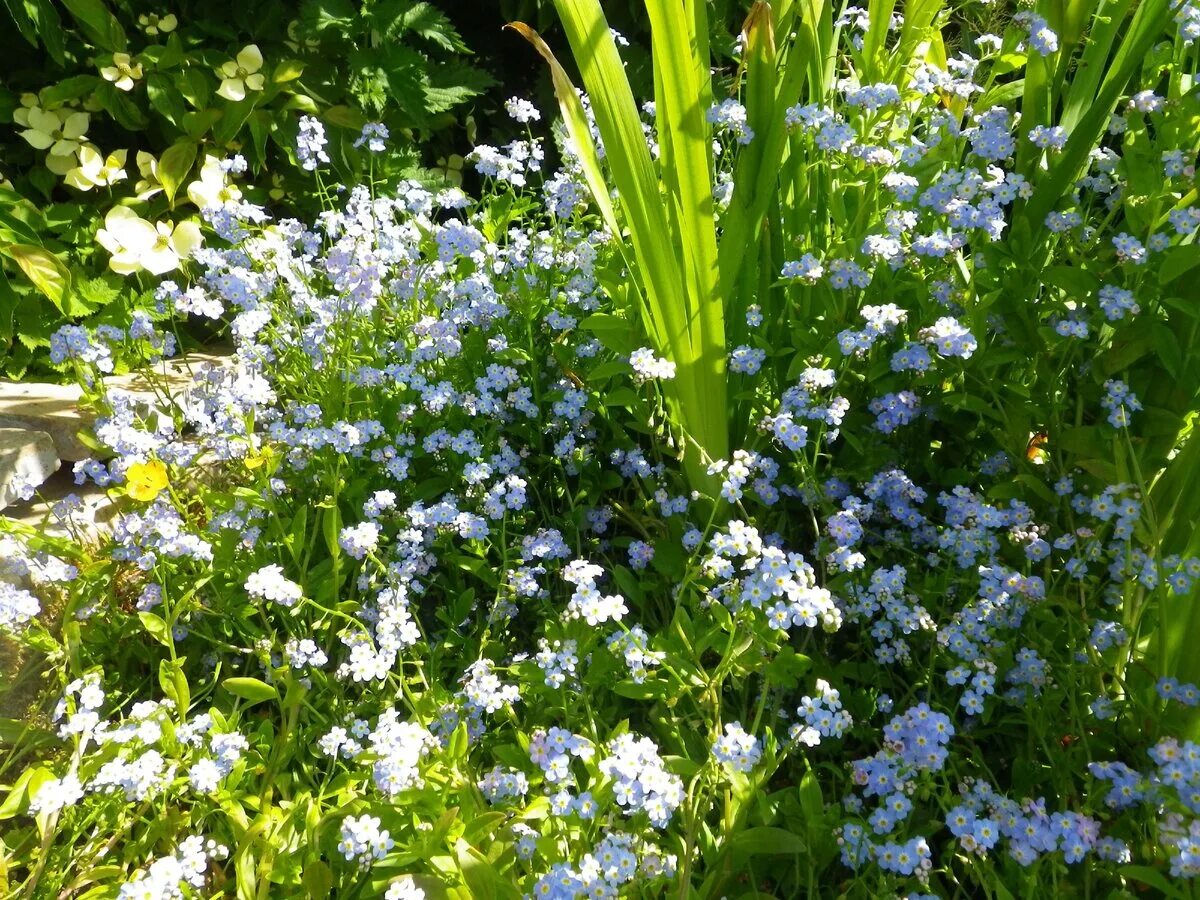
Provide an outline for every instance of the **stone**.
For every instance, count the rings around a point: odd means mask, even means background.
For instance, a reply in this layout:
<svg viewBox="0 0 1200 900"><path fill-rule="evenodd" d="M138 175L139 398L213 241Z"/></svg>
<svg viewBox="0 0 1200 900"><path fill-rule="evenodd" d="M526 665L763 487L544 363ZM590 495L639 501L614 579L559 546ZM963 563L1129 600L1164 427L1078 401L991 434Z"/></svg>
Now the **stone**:
<svg viewBox="0 0 1200 900"><path fill-rule="evenodd" d="M105 454L91 448L80 437L80 432L89 433L95 419L94 412L81 408L82 390L79 386L32 382L0 382L0 427L23 428L45 432L52 437L60 459L73 462ZM195 384L195 373L207 365L223 366L229 364L231 355L219 353L193 353L152 365L153 377L146 370L104 378L104 386L132 392L149 404L157 405L164 397L153 388L156 383L171 398L179 396Z"/></svg>
<svg viewBox="0 0 1200 900"><path fill-rule="evenodd" d="M51 437L60 459L74 461L89 458L95 453L78 438L78 431L88 428L93 420L89 414L80 413L79 404L82 392L78 385L63 385L33 382L0 382L0 428L23 429L43 432Z"/></svg>
<svg viewBox="0 0 1200 900"><path fill-rule="evenodd" d="M112 520L118 511L117 504L109 496L106 490L89 481L81 486L76 484L70 467L64 466L43 484L32 501L15 503L0 514L0 518L31 528L40 535L50 537L69 537L98 541L103 534L111 531ZM79 499L79 504L71 513L68 521L62 521L54 513L55 505L72 493ZM0 573L3 569L3 553L0 551Z"/></svg>
<svg viewBox="0 0 1200 900"><path fill-rule="evenodd" d="M21 488L23 484L31 484L38 488L59 469L60 461L53 439L45 432L0 427L0 511L21 498Z"/></svg>

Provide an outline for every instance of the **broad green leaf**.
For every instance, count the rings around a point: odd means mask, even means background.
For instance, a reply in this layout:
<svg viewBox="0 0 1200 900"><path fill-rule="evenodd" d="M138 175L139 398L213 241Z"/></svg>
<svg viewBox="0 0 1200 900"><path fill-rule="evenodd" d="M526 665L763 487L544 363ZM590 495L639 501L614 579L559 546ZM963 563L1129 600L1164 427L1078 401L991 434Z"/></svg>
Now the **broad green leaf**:
<svg viewBox="0 0 1200 900"><path fill-rule="evenodd" d="M585 113L576 88L548 46L536 31L521 22L513 22L505 26L516 31L528 40L548 64L551 71L552 81L566 128L586 181L607 228L618 241L622 233L609 195Z"/></svg>
<svg viewBox="0 0 1200 900"><path fill-rule="evenodd" d="M305 864L301 882L307 897L311 900L321 900L330 896L333 885L333 875L329 866L321 860L312 860Z"/></svg>
<svg viewBox="0 0 1200 900"><path fill-rule="evenodd" d="M42 247L29 244L11 244L0 250L17 264L33 285L62 312L65 312L71 288L72 278L70 271L54 254Z"/></svg>
<svg viewBox="0 0 1200 900"><path fill-rule="evenodd" d="M158 72L152 72L146 76L146 90L151 106L170 123L178 128L182 126L183 118L186 114L183 96L175 85L173 78Z"/></svg>
<svg viewBox="0 0 1200 900"><path fill-rule="evenodd" d="M98 76L90 74L81 74L66 78L59 82L42 89L38 95L41 103L50 106L54 106L83 97L90 93L97 87L101 80Z"/></svg>
<svg viewBox="0 0 1200 900"><path fill-rule="evenodd" d="M140 611L137 616L146 630L154 639L165 646L172 646L173 642L169 627L164 619L149 611Z"/></svg>
<svg viewBox="0 0 1200 900"><path fill-rule="evenodd" d="M248 677L232 677L221 681L221 687L235 696L253 703L259 703L279 698L276 688L256 678Z"/></svg>
<svg viewBox="0 0 1200 900"><path fill-rule="evenodd" d="M198 144L190 139L177 142L162 153L157 166L157 175L168 201L173 204L176 195L191 171L198 153Z"/></svg>
<svg viewBox="0 0 1200 900"><path fill-rule="evenodd" d="M304 62L294 59L284 59L276 67L273 74L273 79L275 83L280 84L290 82L300 77L304 69Z"/></svg>
<svg viewBox="0 0 1200 900"><path fill-rule="evenodd" d="M60 0L75 19L91 41L106 50L112 52L126 50L127 39L123 28L102 0Z"/></svg>
<svg viewBox="0 0 1200 900"><path fill-rule="evenodd" d="M771 827L753 827L735 834L731 841L734 852L746 855L799 855L806 852L806 843L799 835L781 828Z"/></svg>
<svg viewBox="0 0 1200 900"><path fill-rule="evenodd" d="M1162 261L1158 268L1158 278L1159 284L1165 286L1200 265L1200 245L1190 244L1169 249L1164 252Z"/></svg>

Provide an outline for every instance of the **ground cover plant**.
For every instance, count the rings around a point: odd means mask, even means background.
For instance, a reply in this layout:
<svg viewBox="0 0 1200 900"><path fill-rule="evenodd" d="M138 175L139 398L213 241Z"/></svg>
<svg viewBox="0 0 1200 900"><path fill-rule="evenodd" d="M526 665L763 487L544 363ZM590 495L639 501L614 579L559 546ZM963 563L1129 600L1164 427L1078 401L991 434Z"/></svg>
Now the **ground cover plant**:
<svg viewBox="0 0 1200 900"><path fill-rule="evenodd" d="M50 335L63 323L121 324L146 304L145 285L120 277L141 270L155 277L177 269L193 248L201 213L225 170L239 176L223 188L278 211L311 215L321 207L295 154L298 116L320 113L339 174L356 179L369 157L353 144L367 120L378 122L391 135L393 152L371 164L418 178L425 172L416 146L458 122L463 105L491 84L445 14L432 3L404 0L212 3L81 0L22 0L0 4L0 51L5 55L0 100L0 376L48 375ZM168 247L156 255L114 253L139 230L149 234L141 222L164 234Z"/></svg>
<svg viewBox="0 0 1200 900"><path fill-rule="evenodd" d="M934 1L835 9L818 1L751 7L729 89L708 75L704 5L648 1L656 95L637 105L598 3L562 0L563 48L515 25L552 69L560 116L513 97L507 108L527 137L469 154L485 185L478 195L379 176L336 190L319 121L299 119L297 155L327 208L312 221L281 218L228 193L204 208L203 246L153 292L157 307L120 327L60 329L52 349L97 395L99 456L76 466L77 480L105 486L122 506L111 537L59 540L11 526L4 549L15 584L0 584L0 626L29 649L47 701L3 723L1 884L14 897L1193 897L1200 862L1200 662L1195 655L1200 443L1194 435L1200 378L1196 185L1199 6L1166 3L1038 4L984 35ZM229 366L203 369L186 397L152 404L102 387L98 376L118 352L155 366L188 316L226 328L237 350ZM388 155L388 138L368 124L358 137L366 154ZM586 94L558 61L572 54Z"/></svg>

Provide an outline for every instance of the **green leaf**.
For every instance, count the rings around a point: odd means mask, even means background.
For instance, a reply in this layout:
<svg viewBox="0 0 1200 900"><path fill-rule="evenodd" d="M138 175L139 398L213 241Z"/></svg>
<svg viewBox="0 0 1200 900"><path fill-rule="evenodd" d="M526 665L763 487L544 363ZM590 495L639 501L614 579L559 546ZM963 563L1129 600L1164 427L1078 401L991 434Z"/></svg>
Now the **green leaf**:
<svg viewBox="0 0 1200 900"><path fill-rule="evenodd" d="M1119 868L1119 873L1124 877L1156 889L1162 892L1163 896L1176 900L1185 900L1190 895L1173 884L1163 873L1148 866L1134 865L1125 865Z"/></svg>
<svg viewBox="0 0 1200 900"><path fill-rule="evenodd" d="M174 79L162 73L152 72L146 76L146 85L147 93L151 106L173 125L182 129L182 121L187 112L184 106L184 98L182 94L174 84Z"/></svg>
<svg viewBox="0 0 1200 900"><path fill-rule="evenodd" d="M93 95L101 105L117 122L122 128L132 131L139 131L146 128L150 121L140 107L136 104L122 91L109 82L103 81L98 84Z"/></svg>
<svg viewBox="0 0 1200 900"><path fill-rule="evenodd" d="M157 641L167 647L173 646L173 641L169 627L164 619L149 611L140 611L138 616L145 630Z"/></svg>
<svg viewBox="0 0 1200 900"><path fill-rule="evenodd" d="M637 309L654 348L676 364L678 376L665 386L672 414L690 436L684 463L693 487L714 488L705 457L724 459L728 456L723 303L718 292L716 243L711 182L711 148L705 112L711 91L705 5L654 0L648 2L655 70L656 100L661 166L651 158L630 84L600 0L554 0L584 82L605 150L608 169L622 202L622 212L633 251L631 256L618 244L640 294ZM556 92L574 148L581 153L582 168L592 195L614 235L622 234L611 223L609 189L597 167L592 136L581 116L575 89L541 37L526 25L513 24L549 62Z"/></svg>
<svg viewBox="0 0 1200 900"><path fill-rule="evenodd" d="M731 839L731 846L736 853L747 855L799 855L806 852L806 844L800 836L784 829L772 827L754 827L738 833Z"/></svg>
<svg viewBox="0 0 1200 900"><path fill-rule="evenodd" d="M322 115L322 120L328 124L358 133L367 122L366 117L360 112L348 106L340 105L334 105L325 110Z"/></svg>
<svg viewBox="0 0 1200 900"><path fill-rule="evenodd" d="M1172 248L1165 251L1158 272L1159 284L1164 286L1185 274L1192 269L1200 265L1200 245L1192 244Z"/></svg>
<svg viewBox="0 0 1200 900"><path fill-rule="evenodd" d="M304 69L304 62L294 59L286 59L281 61L275 68L273 74L273 81L277 84L287 83L300 77Z"/></svg>
<svg viewBox="0 0 1200 900"><path fill-rule="evenodd" d="M197 110L204 110L208 105L212 97L212 83L209 75L199 68L187 68L177 74L176 79L176 85L183 97Z"/></svg>
<svg viewBox="0 0 1200 900"><path fill-rule="evenodd" d="M381 21L382 16L391 14L391 10L404 6L409 7L393 19L391 24L385 31L390 38L405 32L411 32L448 51L455 52L464 52L468 49L447 16L433 4L426 2L419 2L410 5L407 0L393 0L393 2L381 4L377 7L376 20Z"/></svg>
<svg viewBox="0 0 1200 900"><path fill-rule="evenodd" d="M79 24L89 40L109 52L124 51L127 46L127 39L124 30L118 21L101 0L62 0L63 4Z"/></svg>
<svg viewBox="0 0 1200 900"><path fill-rule="evenodd" d="M43 247L27 244L11 244L0 251L13 260L38 290L53 303L61 312L65 312L71 288L72 279L70 271L58 258Z"/></svg>
<svg viewBox="0 0 1200 900"><path fill-rule="evenodd" d="M81 74L64 79L56 84L43 88L38 95L42 104L48 106L57 106L69 101L81 98L91 93L101 81L100 77L89 74Z"/></svg>
<svg viewBox="0 0 1200 900"><path fill-rule="evenodd" d="M157 174L169 203L173 203L179 189L191 171L198 152L198 143L190 140L183 140L174 144L162 153L157 166Z"/></svg>
<svg viewBox="0 0 1200 900"><path fill-rule="evenodd" d="M79 305L88 307L83 314L89 314L107 305L117 299L120 294L120 289L113 286L103 278L94 278L75 282L75 302Z"/></svg>
<svg viewBox="0 0 1200 900"><path fill-rule="evenodd" d="M52 0L27 0L21 5L25 16L17 15L17 10L12 2L7 4L27 40L37 46L30 34L36 34L51 57L60 67L65 65L65 40L66 32Z"/></svg>
<svg viewBox="0 0 1200 900"><path fill-rule="evenodd" d="M803 776L800 783L799 790L801 805L809 824L810 830L824 820L824 804L821 789L814 771L810 769Z"/></svg>
<svg viewBox="0 0 1200 900"><path fill-rule="evenodd" d="M186 677L182 671L182 660L172 660L162 659L159 664L158 678L160 686L164 694L175 703L176 710L181 717L185 716L190 705L190 690Z"/></svg>
<svg viewBox="0 0 1200 900"><path fill-rule="evenodd" d="M306 896L312 900L319 900L330 896L333 885L333 875L329 865L320 860L306 862L301 880Z"/></svg>
<svg viewBox="0 0 1200 900"><path fill-rule="evenodd" d="M232 142L237 136L253 111L261 94L253 91L242 100L235 103L227 103L222 107L220 117L213 127L213 140L218 144L224 146Z"/></svg>
<svg viewBox="0 0 1200 900"><path fill-rule="evenodd" d="M276 688L258 679L250 677L232 677L221 681L221 687L235 696L255 704L279 698Z"/></svg>

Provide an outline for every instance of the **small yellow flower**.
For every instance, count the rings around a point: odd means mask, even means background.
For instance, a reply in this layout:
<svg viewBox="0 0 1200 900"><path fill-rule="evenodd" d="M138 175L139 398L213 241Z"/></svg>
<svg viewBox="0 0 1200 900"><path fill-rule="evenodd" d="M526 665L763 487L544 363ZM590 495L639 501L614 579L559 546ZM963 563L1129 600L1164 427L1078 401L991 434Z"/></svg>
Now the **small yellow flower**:
<svg viewBox="0 0 1200 900"><path fill-rule="evenodd" d="M274 460L276 454L273 448L267 444L258 449L250 452L245 458L245 464L248 469L255 470L265 465L269 467Z"/></svg>
<svg viewBox="0 0 1200 900"><path fill-rule="evenodd" d="M135 463L129 467L126 473L127 486L126 491L129 496L138 501L148 502L153 500L168 486L168 482L166 466L159 460L151 460L144 463Z"/></svg>
<svg viewBox="0 0 1200 900"><path fill-rule="evenodd" d="M106 81L113 82L116 88L123 91L130 91L143 74L143 69L140 63L134 63L129 53L118 52L113 54L112 65L100 69L101 75Z"/></svg>

